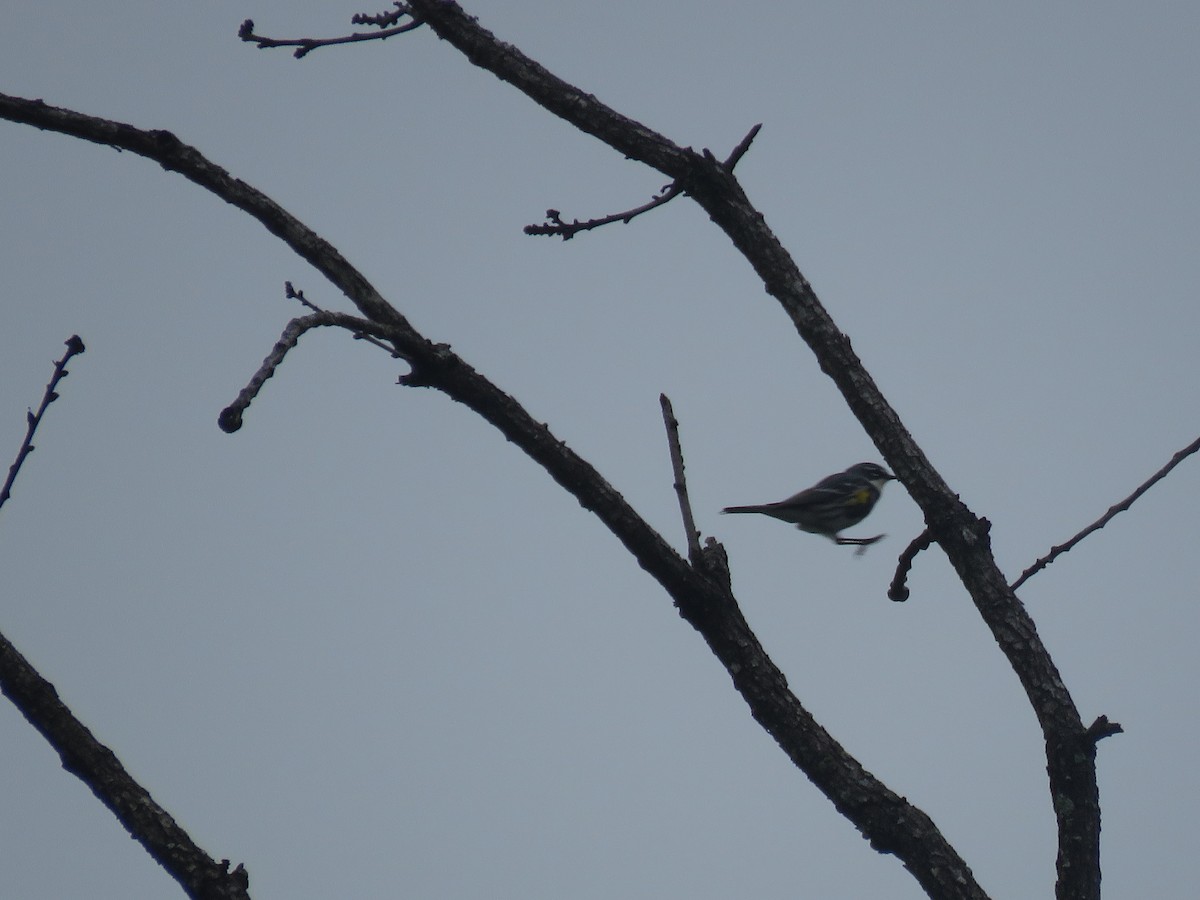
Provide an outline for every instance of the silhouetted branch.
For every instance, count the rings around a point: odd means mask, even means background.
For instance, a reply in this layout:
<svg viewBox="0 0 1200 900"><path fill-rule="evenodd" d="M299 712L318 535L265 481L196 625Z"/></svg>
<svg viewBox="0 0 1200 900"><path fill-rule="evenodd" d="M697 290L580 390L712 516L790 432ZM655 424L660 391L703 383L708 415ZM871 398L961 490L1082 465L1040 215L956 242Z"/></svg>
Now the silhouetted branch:
<svg viewBox="0 0 1200 900"><path fill-rule="evenodd" d="M789 318L866 432L921 509L924 519L969 593L976 608L1021 683L1043 733L1052 804L1058 824L1057 896L1090 900L1099 896L1100 875L1099 856L1100 814L1094 760L1076 752L1077 739L1086 730L1078 710L1033 621L1000 570L980 521L928 460L787 251L735 177L711 155L684 148L649 127L614 110L589 93L561 79L508 42L500 40L452 0L409 0L409 5L435 33L475 64L517 88L545 109L605 143L628 158L640 160L680 184L745 257ZM932 898L979 890L973 881L953 878L941 863L922 853L903 860ZM814 772L793 756L812 779Z"/></svg>
<svg viewBox="0 0 1200 900"><path fill-rule="evenodd" d="M547 223L539 225L526 225L523 230L525 234L533 236L560 236L564 241L571 239L578 233L616 222L627 224L635 218L667 203L686 191L679 180L664 186L649 202L632 209L599 218L582 221L576 219L571 222L564 221L559 210L549 208L546 212ZM716 163L730 173L750 147L763 125L757 124L743 138L724 162ZM711 151L707 150L702 151L707 159L717 162Z"/></svg>
<svg viewBox="0 0 1200 900"><path fill-rule="evenodd" d="M701 551L699 541L699 533L696 527L687 490L684 464L678 430L679 424L674 415L671 402L665 393L660 395L660 404L667 434L670 454L674 476L674 488L676 492L686 536L689 558L694 565L699 565L701 557Z"/></svg>
<svg viewBox="0 0 1200 900"><path fill-rule="evenodd" d="M1088 727L1084 738L1094 745L1103 739L1123 732L1123 728L1120 724L1108 721L1107 716L1101 715Z"/></svg>
<svg viewBox="0 0 1200 900"><path fill-rule="evenodd" d="M676 182L665 186L648 202L640 206L623 212L585 221L575 220L567 222L562 219L559 210L549 209L546 212L547 223L539 225L526 225L523 230L525 234L533 236L559 236L565 241L574 237L577 233L596 228L619 221L628 224L632 219L667 203L683 192Z"/></svg>
<svg viewBox="0 0 1200 900"><path fill-rule="evenodd" d="M383 28L394 26L406 15L412 15L407 6L404 2L394 2L392 7L396 7L391 12L376 14L359 13L352 16L351 21L355 25L363 24Z"/></svg>
<svg viewBox="0 0 1200 900"><path fill-rule="evenodd" d="M726 170L732 172L737 164L749 149L754 140L763 127L761 123L755 125L739 143L734 149L724 163Z"/></svg>
<svg viewBox="0 0 1200 900"><path fill-rule="evenodd" d="M1155 484L1162 479L1184 459L1200 450L1200 437L1196 441L1174 454L1170 461L1122 501L1110 507L1105 514L1063 544L1053 546L1047 555L1039 559L1022 573L1020 577L1012 584L1011 588L1014 592L1036 573L1045 568L1059 556L1070 550L1089 535L1102 528L1118 514L1126 510Z"/></svg>
<svg viewBox="0 0 1200 900"><path fill-rule="evenodd" d="M0 491L0 508L9 498L16 478L25 459L36 448L32 442L38 427L50 403L54 402L59 396L56 390L58 383L69 374L65 364L74 356L85 352L85 345L78 335L74 335L65 342L67 348L62 358L55 363L55 368L36 413L31 410L27 411L27 432L15 459L9 470L6 480Z"/></svg>
<svg viewBox="0 0 1200 900"><path fill-rule="evenodd" d="M925 813L879 781L823 729L788 687L787 680L762 647L724 583L687 563L624 499L604 477L512 398L444 345L425 339L334 247L260 191L236 178L166 131L148 131L0 93L0 117L136 152L187 178L251 215L336 285L378 330L367 331L389 342L415 369L401 383L432 386L479 414L544 469L585 508L594 513L673 600L682 617L698 631L727 672L754 717L791 759L880 852L896 854L933 898L983 900L986 896L967 865ZM725 191L738 188L721 165L678 147L608 110L596 123L600 131L616 138L616 129L637 128L636 135L624 134L634 156L648 156L672 170L678 164L701 180L715 178ZM720 221L737 212L739 247L756 246L790 261L743 195L728 197L729 210L718 204L709 184L706 205ZM422 1L421 16L448 15L478 37L479 27L454 3ZM519 52L484 32L480 53L531 62ZM552 105L601 109L595 98L569 86L570 97ZM798 272L783 284L767 283L772 291L810 290ZM1022 637L1026 655L1040 651L1035 634ZM862 384L871 384L861 365L852 373ZM437 31L458 46L456 32ZM559 81L538 66L540 80ZM1059 680L1048 684L1066 693ZM513 76L524 84L525 73Z"/></svg>
<svg viewBox="0 0 1200 900"><path fill-rule="evenodd" d="M357 340L362 340L383 350L395 358L401 357L391 345L359 329L352 336ZM285 284L285 296L290 299L295 299L307 308L315 312L322 313L326 311L308 300L305 296L303 291L295 289L289 280Z"/></svg>
<svg viewBox="0 0 1200 900"><path fill-rule="evenodd" d="M195 900L248 900L248 876L242 864L229 872L229 860L216 861L209 857L132 776L126 771L112 751L98 740L62 703L53 685L43 678L1 633L0 636L0 689L60 755L63 768L77 776L111 810L133 838L139 842Z"/></svg>
<svg viewBox="0 0 1200 900"><path fill-rule="evenodd" d="M310 315L293 319L287 324L278 340L248 383L239 393L235 401L221 411L218 417L219 427L227 433L233 433L241 429L243 414L289 351L296 345L303 334L316 327L336 326L350 330L356 338L367 339L396 357L401 357L398 352L377 338L387 339L389 328L370 321L343 313L320 310L301 296L293 292L288 295L300 300L308 307L318 310Z"/></svg>
<svg viewBox="0 0 1200 900"><path fill-rule="evenodd" d="M276 39L254 34L254 21L246 18L239 28L238 36L242 41L255 43L259 50L280 47L295 47L294 56L299 60L315 49L334 45L387 39L392 36L414 30L422 24L421 20L415 19L402 25L373 32L352 34L333 38L317 39L308 38L292 39ZM371 16L364 14L356 14L352 20L353 24L375 24L384 19L398 21L404 15L412 15L411 11L401 4L395 4L398 8L395 12Z"/></svg>
<svg viewBox="0 0 1200 900"><path fill-rule="evenodd" d="M915 538L899 557L896 571L887 593L888 598L897 602L904 602L909 598L910 594L906 584L907 575L916 556L933 544L933 536L930 529L926 529Z"/></svg>

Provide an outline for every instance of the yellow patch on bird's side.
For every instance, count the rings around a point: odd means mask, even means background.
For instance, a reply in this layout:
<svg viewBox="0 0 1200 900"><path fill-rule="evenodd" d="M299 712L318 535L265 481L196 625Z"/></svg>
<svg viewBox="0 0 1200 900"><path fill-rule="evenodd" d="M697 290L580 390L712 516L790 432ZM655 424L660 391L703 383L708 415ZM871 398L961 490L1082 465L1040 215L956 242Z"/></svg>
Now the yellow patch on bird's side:
<svg viewBox="0 0 1200 900"><path fill-rule="evenodd" d="M849 500L847 505L858 505L868 503L871 496L871 492L869 489L863 488L853 494Z"/></svg>

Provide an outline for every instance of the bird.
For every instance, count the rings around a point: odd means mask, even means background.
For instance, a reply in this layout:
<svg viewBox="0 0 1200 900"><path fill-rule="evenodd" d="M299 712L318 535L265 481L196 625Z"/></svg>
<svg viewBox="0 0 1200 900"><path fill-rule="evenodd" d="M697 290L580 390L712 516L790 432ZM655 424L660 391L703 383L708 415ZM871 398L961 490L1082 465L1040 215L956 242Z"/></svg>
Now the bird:
<svg viewBox="0 0 1200 900"><path fill-rule="evenodd" d="M854 545L863 548L880 540L884 535L865 538L842 537L840 532L861 522L873 509L881 494L881 489L886 482L896 477L875 463L864 462L832 475L782 501L767 504L725 507L721 513L760 513L795 525L799 530L828 537L838 545Z"/></svg>

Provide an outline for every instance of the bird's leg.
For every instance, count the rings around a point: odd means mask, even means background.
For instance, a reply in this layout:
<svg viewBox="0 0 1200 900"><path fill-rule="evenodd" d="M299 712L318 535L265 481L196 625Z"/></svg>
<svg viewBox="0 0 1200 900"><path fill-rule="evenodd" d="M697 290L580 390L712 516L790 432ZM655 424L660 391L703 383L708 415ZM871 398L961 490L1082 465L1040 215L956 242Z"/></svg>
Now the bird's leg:
<svg viewBox="0 0 1200 900"><path fill-rule="evenodd" d="M887 535L880 534L875 536L866 538L859 538L843 537L839 535L834 537L835 543L842 545L848 545L857 546L864 548L877 542Z"/></svg>

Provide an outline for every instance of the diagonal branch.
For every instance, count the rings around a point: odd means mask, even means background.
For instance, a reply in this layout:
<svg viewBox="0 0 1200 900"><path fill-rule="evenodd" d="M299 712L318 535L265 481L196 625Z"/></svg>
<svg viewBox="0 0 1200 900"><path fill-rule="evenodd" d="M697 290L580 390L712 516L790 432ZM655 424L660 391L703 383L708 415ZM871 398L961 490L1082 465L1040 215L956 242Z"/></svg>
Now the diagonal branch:
<svg viewBox="0 0 1200 900"><path fill-rule="evenodd" d="M175 821L125 769L110 749L98 741L61 701L53 685L40 676L4 636L0 634L0 689L29 721L41 733L61 757L63 768L80 778L163 868L196 900L248 900L248 876L242 864L229 872L229 860L215 861L204 853Z"/></svg>
<svg viewBox="0 0 1200 900"><path fill-rule="evenodd" d="M0 489L0 508L10 498L13 485L26 458L36 448L32 442L38 427L50 403L54 402L59 396L56 390L58 383L69 374L66 365L72 357L85 352L85 345L78 335L74 335L65 342L67 349L61 359L56 362L54 371L44 393L43 398L36 413L31 410L27 414L27 433L3 485Z"/></svg>
<svg viewBox="0 0 1200 900"><path fill-rule="evenodd" d="M231 175L167 132L146 130L0 94L0 117L133 151L179 173L254 217L337 286L366 318L387 331L379 332L414 369L401 383L434 387L475 411L527 454L609 528L642 567L669 593L684 619L696 628L726 669L753 716L810 779L880 852L895 854L933 898L985 899L969 868L926 815L873 776L823 729L788 688L786 678L766 653L745 620L725 581L692 567L630 507L621 495L590 465L510 397L454 353L419 334L337 250L263 194ZM720 557L719 545L708 556Z"/></svg>
<svg viewBox="0 0 1200 900"><path fill-rule="evenodd" d="M1105 514L1063 544L1053 546L1047 555L1039 559L1022 573L1020 577L1012 584L1011 588L1014 592L1035 574L1046 567L1062 554L1069 551L1086 537L1102 528L1118 514L1129 509L1138 499L1186 458L1200 450L1200 437L1194 442L1176 453L1163 467L1123 500L1109 508Z"/></svg>

